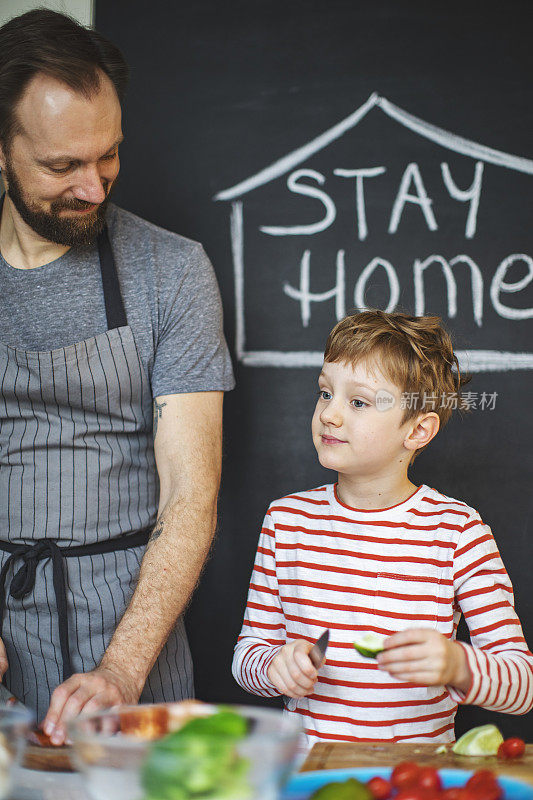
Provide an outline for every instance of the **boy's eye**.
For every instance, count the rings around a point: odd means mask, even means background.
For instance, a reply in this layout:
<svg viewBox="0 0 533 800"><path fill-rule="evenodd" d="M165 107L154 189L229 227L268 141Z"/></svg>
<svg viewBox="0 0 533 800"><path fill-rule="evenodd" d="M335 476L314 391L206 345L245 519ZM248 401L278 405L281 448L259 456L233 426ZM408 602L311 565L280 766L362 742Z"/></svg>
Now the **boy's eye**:
<svg viewBox="0 0 533 800"><path fill-rule="evenodd" d="M354 399L350 402L354 407L359 409L367 407L367 403L359 399Z"/></svg>
<svg viewBox="0 0 533 800"><path fill-rule="evenodd" d="M319 390L319 395L320 399L327 400L331 399L331 393L326 390Z"/></svg>

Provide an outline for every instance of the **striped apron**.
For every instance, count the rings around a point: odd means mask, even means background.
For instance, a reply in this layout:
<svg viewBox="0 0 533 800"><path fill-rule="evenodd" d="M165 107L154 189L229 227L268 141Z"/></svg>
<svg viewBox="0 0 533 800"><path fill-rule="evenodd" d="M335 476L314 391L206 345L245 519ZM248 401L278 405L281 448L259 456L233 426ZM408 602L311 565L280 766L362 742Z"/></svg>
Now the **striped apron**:
<svg viewBox="0 0 533 800"><path fill-rule="evenodd" d="M107 229L97 239L108 330L88 340L50 351L26 351L0 343L0 625L10 667L3 682L42 719L48 708L51 691L73 672L86 672L97 666L132 596L149 532L156 519L159 489L152 440L152 397L149 383L127 322ZM145 684L140 702L168 701L193 696L192 664L183 622L180 617Z"/></svg>

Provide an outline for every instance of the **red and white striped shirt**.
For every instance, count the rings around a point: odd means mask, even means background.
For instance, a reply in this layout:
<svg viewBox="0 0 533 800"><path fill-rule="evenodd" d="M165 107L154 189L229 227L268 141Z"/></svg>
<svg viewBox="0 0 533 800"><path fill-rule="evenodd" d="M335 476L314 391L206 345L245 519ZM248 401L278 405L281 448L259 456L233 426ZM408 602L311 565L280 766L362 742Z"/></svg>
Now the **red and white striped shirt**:
<svg viewBox="0 0 533 800"><path fill-rule="evenodd" d="M495 711L524 714L533 706L533 655L529 652L514 607L512 586L491 532L474 509L423 484L405 502L384 510L358 510L341 503L332 484L282 498L271 504L261 531L242 629L234 652L233 673L240 686L255 694L270 698L279 694L267 677L268 666L283 644L299 638L314 641L326 627L331 630L327 658L311 695L290 703L302 718L309 744L319 740L453 742L457 703L476 704ZM411 627L429 626L454 639L461 614L466 617L472 644L463 644L473 680L466 695L450 686L425 686L401 682L377 668L377 662L360 656L352 645L356 632L374 632L386 635Z"/></svg>

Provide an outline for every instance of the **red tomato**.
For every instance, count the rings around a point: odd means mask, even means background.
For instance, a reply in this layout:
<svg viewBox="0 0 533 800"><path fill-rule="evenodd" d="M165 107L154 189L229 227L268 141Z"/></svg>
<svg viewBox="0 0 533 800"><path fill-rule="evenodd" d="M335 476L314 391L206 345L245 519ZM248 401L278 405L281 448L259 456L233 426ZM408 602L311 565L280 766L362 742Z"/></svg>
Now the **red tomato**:
<svg viewBox="0 0 533 800"><path fill-rule="evenodd" d="M392 791L392 787L391 782L377 775L369 780L366 784L372 795L375 800L387 800L390 798Z"/></svg>
<svg viewBox="0 0 533 800"><path fill-rule="evenodd" d="M391 783L394 788L399 789L410 786L415 784L420 770L419 766L413 762L405 761L397 765L393 770L391 776Z"/></svg>
<svg viewBox="0 0 533 800"><path fill-rule="evenodd" d="M521 738L507 738L499 747L498 752L498 757L504 759L509 759L518 758L525 754L525 743Z"/></svg>
<svg viewBox="0 0 533 800"><path fill-rule="evenodd" d="M423 788L438 791L442 790L442 782L437 769L430 767L422 767L419 771L416 780L416 785Z"/></svg>
<svg viewBox="0 0 533 800"><path fill-rule="evenodd" d="M489 770L477 770L467 782L466 786L473 794L476 800L500 800L503 796L503 791L498 783L496 778L493 772Z"/></svg>
<svg viewBox="0 0 533 800"><path fill-rule="evenodd" d="M497 779L495 775L491 770L486 769L482 769L477 771L467 780L466 787L473 788L480 783L497 783Z"/></svg>
<svg viewBox="0 0 533 800"><path fill-rule="evenodd" d="M440 796L440 793L431 789L426 789L416 785L412 785L401 789L394 797L394 800L439 800Z"/></svg>
<svg viewBox="0 0 533 800"><path fill-rule="evenodd" d="M478 800L478 798L471 789L463 787L452 787L441 792L439 796L439 800Z"/></svg>
<svg viewBox="0 0 533 800"><path fill-rule="evenodd" d="M471 794L472 800L499 800L504 797L502 791L498 784L487 782L485 783L481 782L474 788L469 788L468 790Z"/></svg>

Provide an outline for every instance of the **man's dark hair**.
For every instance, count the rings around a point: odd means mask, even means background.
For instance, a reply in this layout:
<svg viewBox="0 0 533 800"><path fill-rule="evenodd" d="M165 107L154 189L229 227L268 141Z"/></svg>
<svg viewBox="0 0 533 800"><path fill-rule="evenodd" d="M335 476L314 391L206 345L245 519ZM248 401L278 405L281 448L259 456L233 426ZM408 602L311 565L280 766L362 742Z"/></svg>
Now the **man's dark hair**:
<svg viewBox="0 0 533 800"><path fill-rule="evenodd" d="M20 130L15 109L28 84L36 74L43 73L64 83L74 90L88 97L92 96L99 88L99 70L105 73L113 83L119 100L122 104L130 71L119 49L100 34L85 28L68 16L47 9L39 8L14 18L0 28L0 144L8 150L14 135Z"/></svg>

